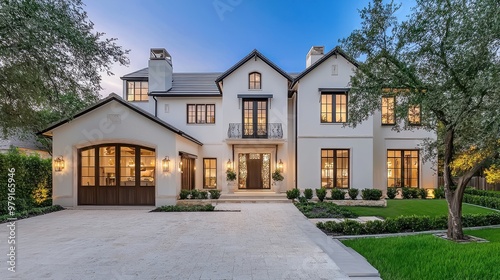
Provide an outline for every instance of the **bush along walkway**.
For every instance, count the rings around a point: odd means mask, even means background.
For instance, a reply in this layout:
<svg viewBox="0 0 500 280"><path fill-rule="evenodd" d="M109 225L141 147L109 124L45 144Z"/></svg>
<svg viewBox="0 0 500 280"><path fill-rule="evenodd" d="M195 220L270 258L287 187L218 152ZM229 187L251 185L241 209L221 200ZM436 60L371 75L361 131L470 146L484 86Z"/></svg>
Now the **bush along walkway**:
<svg viewBox="0 0 500 280"><path fill-rule="evenodd" d="M4 223L8 221L13 218L17 219L17 220L31 217L45 214L57 211L64 210L63 206L58 205L55 205L51 206L34 208L30 208L30 209L18 212L13 215L6 214L0 216L0 223Z"/></svg>

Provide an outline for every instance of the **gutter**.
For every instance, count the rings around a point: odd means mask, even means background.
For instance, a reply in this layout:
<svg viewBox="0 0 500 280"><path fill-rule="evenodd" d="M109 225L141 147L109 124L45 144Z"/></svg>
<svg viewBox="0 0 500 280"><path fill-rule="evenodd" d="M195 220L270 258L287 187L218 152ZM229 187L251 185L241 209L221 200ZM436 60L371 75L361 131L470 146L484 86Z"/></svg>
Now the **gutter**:
<svg viewBox="0 0 500 280"><path fill-rule="evenodd" d="M156 96L152 95L154 96L152 96L155 101L155 111L154 116L157 117L157 101Z"/></svg>

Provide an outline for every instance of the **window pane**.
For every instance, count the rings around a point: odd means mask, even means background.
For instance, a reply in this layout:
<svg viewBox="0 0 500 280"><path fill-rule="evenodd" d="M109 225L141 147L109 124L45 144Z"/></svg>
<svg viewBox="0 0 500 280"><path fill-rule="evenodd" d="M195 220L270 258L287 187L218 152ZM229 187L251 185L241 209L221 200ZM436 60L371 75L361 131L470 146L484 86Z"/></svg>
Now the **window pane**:
<svg viewBox="0 0 500 280"><path fill-rule="evenodd" d="M128 82L127 83L127 100L130 101L148 101L148 82L142 81L130 81Z"/></svg>
<svg viewBox="0 0 500 280"><path fill-rule="evenodd" d="M336 94L335 97L336 95L335 101L336 99L335 110L336 110L335 117L336 117L335 122L346 122L347 120L347 95L345 94Z"/></svg>
<svg viewBox="0 0 500 280"><path fill-rule="evenodd" d="M136 175L135 168L135 157L136 151L135 147L122 146L120 149L120 186L135 186L135 173Z"/></svg>
<svg viewBox="0 0 500 280"><path fill-rule="evenodd" d="M409 123L413 125L417 125L420 124L421 121L420 116L420 106L418 105L414 105L409 107L408 114Z"/></svg>
<svg viewBox="0 0 500 280"><path fill-rule="evenodd" d="M332 122L332 117L333 119L332 112L333 108L332 107L332 95L330 94L322 94L321 97L321 122L328 123Z"/></svg>
<svg viewBox="0 0 500 280"><path fill-rule="evenodd" d="M382 109L381 107L382 115L382 124L395 124L395 110L394 112L395 106L394 108L395 102L395 98L393 97L382 97Z"/></svg>
<svg viewBox="0 0 500 280"><path fill-rule="evenodd" d="M343 150L327 149L322 149L321 154L321 186L329 188L333 187L340 188L349 188L349 151L344 149Z"/></svg>
<svg viewBox="0 0 500 280"><path fill-rule="evenodd" d="M196 105L197 114L196 117L196 122L199 123L206 123L206 109L205 105Z"/></svg>
<svg viewBox="0 0 500 280"><path fill-rule="evenodd" d="M196 123L196 106L194 105L188 105L187 109L188 119L188 123L193 124L191 123Z"/></svg>
<svg viewBox="0 0 500 280"><path fill-rule="evenodd" d="M217 167L216 159L204 159L204 172L203 170L204 178L204 188L216 189L217 187L217 178L216 165Z"/></svg>
<svg viewBox="0 0 500 280"><path fill-rule="evenodd" d="M81 185L84 186L95 186L95 148L85 150L81 151L81 175L80 173L81 181Z"/></svg>
<svg viewBox="0 0 500 280"><path fill-rule="evenodd" d="M387 165L387 169L388 187L411 187L418 188L419 186L418 173L419 175L419 152L414 150L388 150Z"/></svg>
<svg viewBox="0 0 500 280"><path fill-rule="evenodd" d="M153 151L145 149L140 149L140 185L143 186L154 186L155 184L155 166L156 160L155 151Z"/></svg>
<svg viewBox="0 0 500 280"><path fill-rule="evenodd" d="M215 123L215 105L206 105L207 115L207 123Z"/></svg>
<svg viewBox="0 0 500 280"><path fill-rule="evenodd" d="M116 164L115 160L116 156L116 150L115 146L105 146L99 148L99 186L112 186L116 185Z"/></svg>

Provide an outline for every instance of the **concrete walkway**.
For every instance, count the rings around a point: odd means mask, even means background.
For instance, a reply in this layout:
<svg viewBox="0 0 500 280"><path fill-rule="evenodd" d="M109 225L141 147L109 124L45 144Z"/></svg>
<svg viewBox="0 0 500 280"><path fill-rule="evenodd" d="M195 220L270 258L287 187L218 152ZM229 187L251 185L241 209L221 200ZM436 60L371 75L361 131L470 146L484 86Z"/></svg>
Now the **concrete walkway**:
<svg viewBox="0 0 500 280"><path fill-rule="evenodd" d="M2 279L204 279L348 279L358 277L353 279L379 279L377 271L364 260L324 234L310 222L291 204L280 203L274 204L219 204L216 209L237 210L242 212L153 213L146 210L67 210L17 221L17 273L8 272L6 261L2 261ZM0 252L7 252L8 228L4 223L0 228Z"/></svg>

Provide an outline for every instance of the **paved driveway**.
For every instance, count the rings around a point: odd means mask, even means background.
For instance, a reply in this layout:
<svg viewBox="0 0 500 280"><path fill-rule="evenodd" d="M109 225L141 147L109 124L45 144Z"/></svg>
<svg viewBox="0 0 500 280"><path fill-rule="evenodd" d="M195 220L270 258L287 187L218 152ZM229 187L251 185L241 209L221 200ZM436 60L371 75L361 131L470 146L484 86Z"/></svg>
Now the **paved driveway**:
<svg viewBox="0 0 500 280"><path fill-rule="evenodd" d="M317 237L323 235L291 204L219 204L218 209L236 209L242 212L170 213L150 213L146 210L67 210L23 220L17 221L17 273L8 272L6 261L2 261L2 274L19 279L224 279L350 279L318 245ZM2 259L6 260L8 228L2 223L0 233Z"/></svg>

